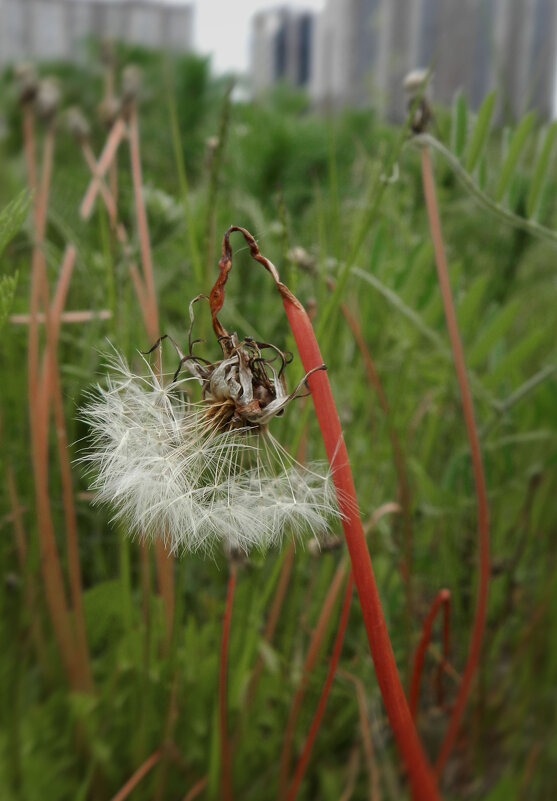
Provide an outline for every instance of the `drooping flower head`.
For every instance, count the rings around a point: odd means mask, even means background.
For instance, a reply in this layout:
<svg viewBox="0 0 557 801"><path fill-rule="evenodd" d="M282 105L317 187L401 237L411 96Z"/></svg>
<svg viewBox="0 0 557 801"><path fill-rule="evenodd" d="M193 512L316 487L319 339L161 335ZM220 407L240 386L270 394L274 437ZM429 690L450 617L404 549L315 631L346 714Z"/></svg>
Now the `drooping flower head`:
<svg viewBox="0 0 557 801"><path fill-rule="evenodd" d="M84 458L94 472L92 486L99 502L108 502L115 510L114 517L124 520L130 530L142 536L162 537L172 550L212 551L219 543L229 550L248 550L280 543L285 535L323 534L338 515L334 491L328 472L319 465L303 466L295 461L269 432L269 423L299 394L305 379L289 394L284 373L290 358L276 346L227 333L213 313L213 324L222 352L222 358L214 363L195 355L191 337L195 299L190 305L190 325L187 354L174 343L181 361L172 381L168 381L144 359L145 375L134 375L121 357L112 358L107 386L98 389L83 413L92 430L93 448ZM201 401L192 401L192 382L201 386ZM150 351L161 346L159 340Z"/></svg>

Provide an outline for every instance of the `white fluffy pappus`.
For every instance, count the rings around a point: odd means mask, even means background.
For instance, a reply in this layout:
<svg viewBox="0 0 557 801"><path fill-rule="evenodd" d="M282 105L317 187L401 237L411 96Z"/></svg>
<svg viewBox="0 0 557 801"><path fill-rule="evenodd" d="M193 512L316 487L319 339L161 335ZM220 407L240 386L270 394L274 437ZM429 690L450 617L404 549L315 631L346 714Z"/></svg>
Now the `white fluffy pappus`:
<svg viewBox="0 0 557 801"><path fill-rule="evenodd" d="M172 552L191 551L212 552L218 545L247 552L251 549L278 545L286 535L325 534L339 515L330 473L319 463L305 467L295 461L265 428L244 427L218 430L207 414L207 402L191 403L184 391L184 385L195 380L189 377L164 385L146 362L148 373L145 377L133 374L124 360L118 357L111 364L112 372L105 387L97 387L82 414L92 433L92 447L81 459L90 469L96 502L107 502L115 508L114 519L121 519L135 535L164 539Z"/></svg>

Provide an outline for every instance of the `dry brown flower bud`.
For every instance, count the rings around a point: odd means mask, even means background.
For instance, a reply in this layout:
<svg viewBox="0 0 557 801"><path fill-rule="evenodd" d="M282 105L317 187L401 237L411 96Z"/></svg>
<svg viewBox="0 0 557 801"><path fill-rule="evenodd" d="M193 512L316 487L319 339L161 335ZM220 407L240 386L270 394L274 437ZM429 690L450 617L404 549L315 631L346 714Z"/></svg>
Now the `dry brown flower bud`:
<svg viewBox="0 0 557 801"><path fill-rule="evenodd" d="M124 68L122 75L122 98L125 105L133 103L137 99L141 86L141 71L136 65L129 65Z"/></svg>
<svg viewBox="0 0 557 801"><path fill-rule="evenodd" d="M97 111L98 117L102 125L108 128L111 128L121 111L121 103L119 99L114 97L104 99L98 106Z"/></svg>
<svg viewBox="0 0 557 801"><path fill-rule="evenodd" d="M17 66L15 70L15 75L20 102L23 104L31 102L35 98L38 88L38 81L34 65L27 62Z"/></svg>
<svg viewBox="0 0 557 801"><path fill-rule="evenodd" d="M68 129L73 136L80 142L86 141L90 135L90 128L89 124L81 110L77 107L71 107L67 112L66 118Z"/></svg>
<svg viewBox="0 0 557 801"><path fill-rule="evenodd" d="M46 122L51 122L56 114L60 101L60 93L59 86L56 80L52 78L45 78L39 82L37 95L35 100L37 115Z"/></svg>

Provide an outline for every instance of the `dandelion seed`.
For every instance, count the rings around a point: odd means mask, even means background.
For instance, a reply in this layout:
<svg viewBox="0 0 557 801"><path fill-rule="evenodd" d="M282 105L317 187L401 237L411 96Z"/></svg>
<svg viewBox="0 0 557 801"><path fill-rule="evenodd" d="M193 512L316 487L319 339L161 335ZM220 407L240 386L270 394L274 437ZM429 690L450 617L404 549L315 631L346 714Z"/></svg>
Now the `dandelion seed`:
<svg viewBox="0 0 557 801"><path fill-rule="evenodd" d="M172 551L213 551L219 543L227 549L244 551L278 545L286 534L300 538L305 532L315 537L327 533L338 514L335 495L329 473L320 465L303 466L295 461L271 434L267 424L297 396L304 382L288 394L283 371L290 358L274 346L247 338L240 342L236 334L220 336L223 359L212 364L192 354L191 326L187 356L176 346L181 362L172 381L165 384L145 360L146 376L134 375L119 355L111 360L111 372L105 388L99 387L83 413L92 430L93 446L82 459L93 472L92 486L98 502L107 502L115 508L114 517L124 521L131 531L141 536L162 537ZM190 400L191 382L201 384L202 400L196 403ZM193 302L189 312L193 326ZM191 375L181 378L183 368Z"/></svg>

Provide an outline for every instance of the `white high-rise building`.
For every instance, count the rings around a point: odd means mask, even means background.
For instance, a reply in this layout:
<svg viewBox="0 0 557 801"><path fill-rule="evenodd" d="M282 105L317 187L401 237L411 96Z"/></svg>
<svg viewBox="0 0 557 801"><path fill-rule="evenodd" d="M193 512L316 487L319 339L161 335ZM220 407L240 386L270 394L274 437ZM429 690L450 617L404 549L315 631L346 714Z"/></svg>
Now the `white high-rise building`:
<svg viewBox="0 0 557 801"><path fill-rule="evenodd" d="M178 4L157 0L0 0L0 64L26 60L73 59L77 57L81 43L87 36L108 37L148 47L178 51L190 51L193 46L193 8L191 4Z"/></svg>
<svg viewBox="0 0 557 801"><path fill-rule="evenodd" d="M463 89L472 108L477 108L489 90L499 89L500 113L518 116L527 108L536 108L544 118L551 114L553 101L557 34L557 0L329 0L318 20L312 59L311 95L317 106L337 106L349 104L374 105L391 119L400 120L404 117L404 99L401 87L402 76L415 67L431 68L434 73L433 87L436 100L449 104L458 90Z"/></svg>

